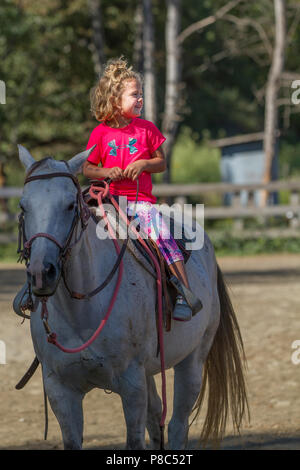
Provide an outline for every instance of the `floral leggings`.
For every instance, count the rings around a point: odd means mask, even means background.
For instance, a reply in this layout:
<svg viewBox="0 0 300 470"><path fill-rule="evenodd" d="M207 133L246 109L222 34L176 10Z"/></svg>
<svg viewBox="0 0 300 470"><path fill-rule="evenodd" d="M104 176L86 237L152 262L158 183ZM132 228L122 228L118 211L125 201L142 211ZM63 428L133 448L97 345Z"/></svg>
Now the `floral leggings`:
<svg viewBox="0 0 300 470"><path fill-rule="evenodd" d="M168 228L163 220L162 214L153 206L153 204L147 201L137 201L136 208L134 201L128 201L127 208L127 215L135 215L135 219L139 218L138 222L145 238L149 237L155 241L167 263L169 265L178 261L183 261L184 259L181 251L178 247ZM135 221L135 226L137 225Z"/></svg>

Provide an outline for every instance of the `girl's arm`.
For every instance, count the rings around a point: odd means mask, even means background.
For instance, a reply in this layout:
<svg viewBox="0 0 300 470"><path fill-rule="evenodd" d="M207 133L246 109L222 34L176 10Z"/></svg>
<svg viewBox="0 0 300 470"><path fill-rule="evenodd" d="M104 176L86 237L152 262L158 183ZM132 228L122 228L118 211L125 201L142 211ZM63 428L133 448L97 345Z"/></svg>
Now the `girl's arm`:
<svg viewBox="0 0 300 470"><path fill-rule="evenodd" d="M83 173L87 178L92 179L101 179L109 177L113 180L119 180L124 178L122 169L118 167L108 168L98 167L97 165L93 164L88 161L85 161L83 165Z"/></svg>
<svg viewBox="0 0 300 470"><path fill-rule="evenodd" d="M151 158L146 160L138 160L132 163L127 166L123 173L124 177L129 178L135 181L144 170L150 173L158 173L166 171L166 162L165 158L164 153L160 146L151 156Z"/></svg>
<svg viewBox="0 0 300 470"><path fill-rule="evenodd" d="M166 161L164 153L162 148L161 146L151 155L151 159L147 160L141 160L145 162L145 166L144 171L148 171L150 173L157 173L164 172L166 169Z"/></svg>

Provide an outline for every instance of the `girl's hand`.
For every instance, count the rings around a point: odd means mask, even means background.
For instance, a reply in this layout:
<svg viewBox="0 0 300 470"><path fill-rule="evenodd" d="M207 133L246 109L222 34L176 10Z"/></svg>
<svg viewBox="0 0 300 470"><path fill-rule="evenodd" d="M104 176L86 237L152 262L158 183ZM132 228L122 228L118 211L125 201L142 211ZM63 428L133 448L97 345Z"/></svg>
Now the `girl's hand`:
<svg viewBox="0 0 300 470"><path fill-rule="evenodd" d="M137 160L137 161L130 163L126 168L123 173L124 177L127 178L132 179L133 181L137 180L139 176L145 169L145 161L141 160Z"/></svg>
<svg viewBox="0 0 300 470"><path fill-rule="evenodd" d="M117 167L112 167L108 172L107 177L114 181L122 180L124 178L123 171L121 168Z"/></svg>

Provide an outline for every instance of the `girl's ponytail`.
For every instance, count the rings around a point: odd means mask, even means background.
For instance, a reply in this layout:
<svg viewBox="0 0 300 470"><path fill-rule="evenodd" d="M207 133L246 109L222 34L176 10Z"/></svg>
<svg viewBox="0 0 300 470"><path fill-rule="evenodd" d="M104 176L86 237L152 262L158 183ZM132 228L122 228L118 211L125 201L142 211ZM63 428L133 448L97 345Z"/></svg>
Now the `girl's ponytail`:
<svg viewBox="0 0 300 470"><path fill-rule="evenodd" d="M103 76L108 77L106 78L110 79L115 82L120 82L118 81L122 80L129 75L131 76L132 74L132 67L128 67L127 62L123 57L118 58L120 59L114 59L109 61L106 66L104 72Z"/></svg>

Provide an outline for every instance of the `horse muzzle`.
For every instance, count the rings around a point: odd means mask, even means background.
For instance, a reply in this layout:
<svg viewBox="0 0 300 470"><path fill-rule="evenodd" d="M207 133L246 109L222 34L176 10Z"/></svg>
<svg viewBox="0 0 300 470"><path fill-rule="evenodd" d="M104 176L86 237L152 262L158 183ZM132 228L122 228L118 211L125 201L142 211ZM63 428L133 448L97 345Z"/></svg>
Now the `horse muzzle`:
<svg viewBox="0 0 300 470"><path fill-rule="evenodd" d="M33 294L37 296L50 296L54 294L56 290L60 278L61 272L61 268L56 264L49 262L44 261L44 262L37 261L37 262L29 264L27 268L27 276L30 283Z"/></svg>

